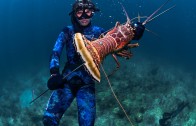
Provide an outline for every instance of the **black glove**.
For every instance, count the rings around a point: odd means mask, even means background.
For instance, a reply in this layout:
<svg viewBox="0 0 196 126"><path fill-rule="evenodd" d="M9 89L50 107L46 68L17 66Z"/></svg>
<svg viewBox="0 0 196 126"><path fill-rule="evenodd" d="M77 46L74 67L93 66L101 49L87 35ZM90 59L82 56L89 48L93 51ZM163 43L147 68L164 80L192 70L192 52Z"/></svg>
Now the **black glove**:
<svg viewBox="0 0 196 126"><path fill-rule="evenodd" d="M61 89L64 88L64 84L66 81L67 80L63 79L63 76L59 74L52 74L47 83L47 87L51 90Z"/></svg>
<svg viewBox="0 0 196 126"><path fill-rule="evenodd" d="M143 26L142 23L138 22L136 23L134 23L133 26L135 28L134 32L135 34L133 40L139 40L143 35L145 28L144 24Z"/></svg>
<svg viewBox="0 0 196 126"><path fill-rule="evenodd" d="M50 69L50 73L53 74L60 74L59 69L60 68L54 67Z"/></svg>

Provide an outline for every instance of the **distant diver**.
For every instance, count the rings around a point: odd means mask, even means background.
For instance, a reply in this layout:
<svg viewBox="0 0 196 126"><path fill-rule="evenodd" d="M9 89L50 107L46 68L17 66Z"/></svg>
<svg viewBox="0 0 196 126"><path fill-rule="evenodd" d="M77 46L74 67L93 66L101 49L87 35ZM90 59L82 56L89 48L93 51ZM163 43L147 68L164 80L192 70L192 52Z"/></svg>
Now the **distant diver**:
<svg viewBox="0 0 196 126"><path fill-rule="evenodd" d="M177 116L185 107L189 106L189 102L183 102L185 101L181 102L178 106L177 109L172 111L173 112L166 112L163 114L163 118L159 120L159 122L160 126L171 126L171 122L173 118Z"/></svg>

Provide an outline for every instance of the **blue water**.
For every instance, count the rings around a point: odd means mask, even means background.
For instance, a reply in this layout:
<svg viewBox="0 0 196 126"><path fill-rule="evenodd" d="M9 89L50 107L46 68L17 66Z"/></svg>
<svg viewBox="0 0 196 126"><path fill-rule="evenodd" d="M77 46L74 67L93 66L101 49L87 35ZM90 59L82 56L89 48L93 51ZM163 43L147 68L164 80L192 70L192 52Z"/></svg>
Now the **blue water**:
<svg viewBox="0 0 196 126"><path fill-rule="evenodd" d="M10 87L15 86L14 81L14 77L20 77L20 80L27 80L32 78L23 78L22 75L27 74L32 77L44 69L48 70L48 76L49 74L49 58L55 41L59 33L63 27L70 24L70 18L68 14L71 9L71 5L74 0L4 0L0 0L0 76L0 80L1 86L4 86L4 82L13 79L13 83L8 84ZM191 73L195 73L196 67L196 37L195 33L196 27L196 0L171 0L160 12L176 4L175 8L164 14L146 25L146 28L158 34L158 37L149 32L145 31L144 35L139 42L140 46L134 50L134 57L138 60L144 61L142 58L148 59L153 62L164 63L168 64L174 67L177 66ZM165 0L118 0L93 0L101 10L101 12L96 13L92 20L93 24L100 26L106 29L114 27L116 21L125 22L126 18L119 3L120 2L123 4L130 18L137 17L138 13L142 16L148 16L156 10L159 6L165 2Z"/></svg>
<svg viewBox="0 0 196 126"><path fill-rule="evenodd" d="M48 67L48 62L52 47L58 34L63 27L70 24L70 18L67 14L70 12L72 1L70 0L50 0L46 1L34 0L0 0L0 54L1 60L0 65L1 73L1 77L5 79L7 75L14 74L21 74L17 72L36 72L43 68ZM186 1L182 0L171 0L162 10L166 9L176 4L175 8L146 25L148 29L158 34L160 38L146 31L140 43L140 47L137 49L137 53L142 53L151 58L156 60L157 58L175 65L175 64L180 65L189 70L195 70L196 58L195 59L196 40L194 32L195 28L196 14L195 15L196 8L194 7L195 1L191 0ZM95 2L102 11L94 16L93 23L102 27L108 29L114 26L116 21L125 22L126 20L121 7L117 0L100 0ZM120 0L125 7L131 19L139 14L145 16L150 15L153 11L166 1L162 0L157 1L153 0L152 1L134 0L124 1L126 0Z"/></svg>

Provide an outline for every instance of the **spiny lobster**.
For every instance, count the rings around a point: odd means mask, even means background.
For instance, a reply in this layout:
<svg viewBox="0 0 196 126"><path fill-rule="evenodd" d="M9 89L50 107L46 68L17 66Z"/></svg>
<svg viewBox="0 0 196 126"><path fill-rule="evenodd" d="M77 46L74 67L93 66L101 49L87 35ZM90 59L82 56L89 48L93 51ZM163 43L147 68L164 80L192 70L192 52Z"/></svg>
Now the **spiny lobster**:
<svg viewBox="0 0 196 126"><path fill-rule="evenodd" d="M125 24L121 24L118 22L117 22L115 27L109 31L108 31L106 35L101 38L97 39L94 41L90 41L85 38L81 33L76 33L74 37L74 42L73 42L77 51L81 57L84 62L84 67L85 65L86 70L96 81L100 82L100 66L103 60L107 55L112 53L115 60L118 66L116 67L119 67L119 64L114 54L116 52L121 52L122 49L126 46L132 47L136 47L139 46L138 43L132 44L130 42L133 38L134 37L134 33L135 27L132 26L130 18L128 16L123 6L123 9L127 18L127 22ZM144 25L145 25L169 0L167 0L165 3L152 14L141 24Z"/></svg>

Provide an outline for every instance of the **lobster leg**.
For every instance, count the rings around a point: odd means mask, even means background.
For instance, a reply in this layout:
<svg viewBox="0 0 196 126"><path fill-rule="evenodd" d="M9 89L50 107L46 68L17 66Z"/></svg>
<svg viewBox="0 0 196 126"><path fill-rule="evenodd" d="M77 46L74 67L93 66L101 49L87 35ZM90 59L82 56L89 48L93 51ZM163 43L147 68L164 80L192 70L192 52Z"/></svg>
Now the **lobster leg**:
<svg viewBox="0 0 196 126"><path fill-rule="evenodd" d="M120 63L119 63L115 54L112 54L112 56L114 59L117 65L115 69L113 69L113 70L109 75L108 73L108 77L115 73L120 67Z"/></svg>
<svg viewBox="0 0 196 126"><path fill-rule="evenodd" d="M123 50L115 54L126 59L130 59L133 54L128 50Z"/></svg>

